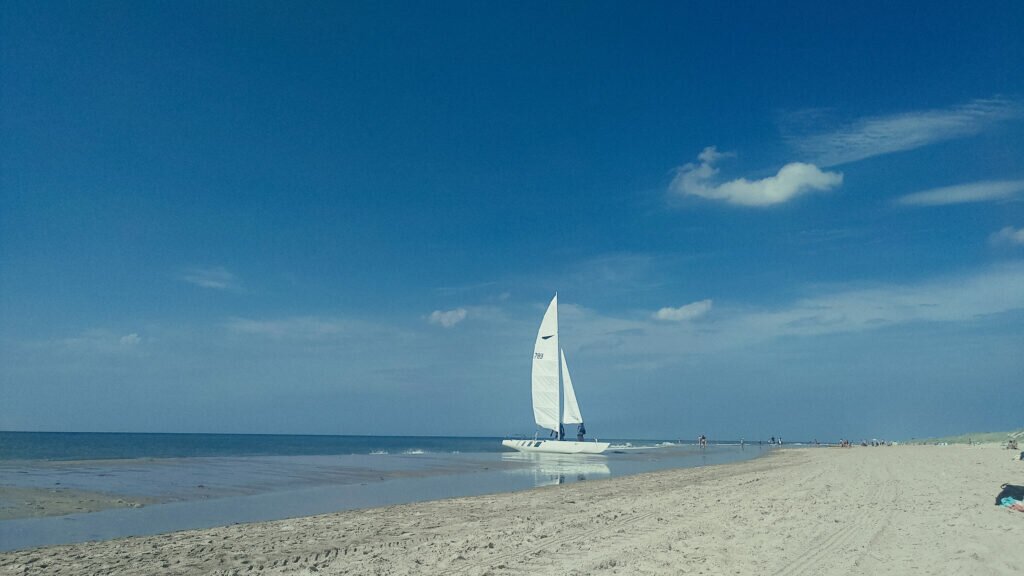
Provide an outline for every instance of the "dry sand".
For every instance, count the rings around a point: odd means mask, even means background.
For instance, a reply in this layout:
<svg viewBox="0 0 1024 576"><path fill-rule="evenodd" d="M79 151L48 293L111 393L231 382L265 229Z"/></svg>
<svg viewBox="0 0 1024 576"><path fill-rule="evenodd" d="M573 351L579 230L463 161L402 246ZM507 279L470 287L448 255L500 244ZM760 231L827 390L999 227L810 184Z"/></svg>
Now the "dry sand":
<svg viewBox="0 0 1024 576"><path fill-rule="evenodd" d="M1024 486L1024 464L1008 451L991 446L924 446L832 448L786 450L756 461L705 468L676 470L511 493L404 505L280 521L0 554L0 574L627 574L816 574L948 574L953 575L1024 574L1024 514L994 506L1002 483Z"/></svg>

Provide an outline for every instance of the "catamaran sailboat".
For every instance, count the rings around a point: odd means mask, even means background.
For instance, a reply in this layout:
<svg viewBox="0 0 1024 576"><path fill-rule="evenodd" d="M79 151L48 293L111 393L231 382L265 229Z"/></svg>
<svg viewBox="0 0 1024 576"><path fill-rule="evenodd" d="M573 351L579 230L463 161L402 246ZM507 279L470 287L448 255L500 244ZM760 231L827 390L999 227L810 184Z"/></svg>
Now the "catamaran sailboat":
<svg viewBox="0 0 1024 576"><path fill-rule="evenodd" d="M532 372L532 394L535 419L538 426L552 431L560 437L563 424L583 424L583 419L576 398L563 351L558 346L557 292L545 312L535 343ZM505 446L523 452L543 452L569 454L600 454L609 447L609 443L576 441L541 439L533 439L506 439L501 443ZM564 410L559 420L560 397L559 373L561 373L561 387L564 391Z"/></svg>

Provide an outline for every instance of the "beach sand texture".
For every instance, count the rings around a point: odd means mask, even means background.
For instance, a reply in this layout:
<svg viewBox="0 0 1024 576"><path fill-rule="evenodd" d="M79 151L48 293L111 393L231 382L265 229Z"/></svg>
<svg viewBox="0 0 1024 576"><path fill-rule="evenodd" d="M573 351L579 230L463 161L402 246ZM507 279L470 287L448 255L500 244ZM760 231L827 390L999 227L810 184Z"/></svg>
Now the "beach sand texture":
<svg viewBox="0 0 1024 576"><path fill-rule="evenodd" d="M1024 485L1024 464L994 445L979 446L919 446L792 449L740 464L668 471L503 494L420 503L255 524L14 552L0 555L0 574L467 574L474 575L541 574L773 574L777 575L888 574L1024 575L1024 514L994 505L1002 483Z"/></svg>

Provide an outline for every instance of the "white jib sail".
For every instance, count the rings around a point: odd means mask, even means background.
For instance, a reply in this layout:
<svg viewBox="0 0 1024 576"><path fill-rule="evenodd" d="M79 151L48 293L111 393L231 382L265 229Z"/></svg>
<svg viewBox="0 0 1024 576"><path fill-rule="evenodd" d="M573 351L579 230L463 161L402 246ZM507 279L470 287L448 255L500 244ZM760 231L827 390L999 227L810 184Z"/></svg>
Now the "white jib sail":
<svg viewBox="0 0 1024 576"><path fill-rule="evenodd" d="M532 395L535 420L538 425L544 428L557 431L559 427L559 383L557 299L557 293L552 300L543 318L535 344L532 369Z"/></svg>
<svg viewBox="0 0 1024 576"><path fill-rule="evenodd" d="M561 369L564 392L564 407L562 421L565 424L578 424L583 422L579 407L577 402L563 350L561 353Z"/></svg>

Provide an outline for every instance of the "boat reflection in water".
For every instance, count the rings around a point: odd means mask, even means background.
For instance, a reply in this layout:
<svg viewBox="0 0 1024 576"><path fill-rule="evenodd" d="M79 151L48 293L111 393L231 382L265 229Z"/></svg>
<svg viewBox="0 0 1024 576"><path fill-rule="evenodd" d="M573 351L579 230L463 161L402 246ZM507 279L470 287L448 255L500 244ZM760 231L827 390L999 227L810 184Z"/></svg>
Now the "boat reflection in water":
<svg viewBox="0 0 1024 576"><path fill-rule="evenodd" d="M515 452L501 454L502 462L515 465L510 467L509 474L520 475L532 475L536 487L607 478L611 477L611 471L607 464L607 460L604 456L571 454Z"/></svg>

